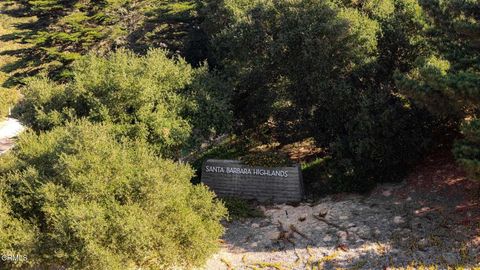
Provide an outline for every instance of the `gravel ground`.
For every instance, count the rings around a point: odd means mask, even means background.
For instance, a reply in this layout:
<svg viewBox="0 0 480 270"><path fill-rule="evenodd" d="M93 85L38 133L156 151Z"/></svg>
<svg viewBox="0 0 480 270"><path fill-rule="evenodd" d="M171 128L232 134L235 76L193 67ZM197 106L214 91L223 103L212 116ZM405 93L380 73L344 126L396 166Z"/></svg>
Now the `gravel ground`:
<svg viewBox="0 0 480 270"><path fill-rule="evenodd" d="M475 226L461 224L455 211L457 205L452 207L442 207L442 205L454 205L462 202L453 200L446 201L441 193L433 192L426 199L425 192L413 189L407 183L400 185L382 185L368 196L353 195L331 196L311 204L304 203L296 206L285 205L261 206L266 217L228 223L221 250L208 261L205 269L379 269L423 269L419 266L434 266L438 269L446 269L450 266L463 267L459 269L480 269L480 240ZM461 215L471 216L477 213L475 209L461 213Z"/></svg>

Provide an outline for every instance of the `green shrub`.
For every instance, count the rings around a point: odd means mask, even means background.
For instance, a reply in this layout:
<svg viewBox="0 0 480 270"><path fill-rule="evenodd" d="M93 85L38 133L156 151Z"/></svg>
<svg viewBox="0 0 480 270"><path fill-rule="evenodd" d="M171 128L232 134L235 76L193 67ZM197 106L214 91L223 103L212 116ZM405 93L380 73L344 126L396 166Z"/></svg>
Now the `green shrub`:
<svg viewBox="0 0 480 270"><path fill-rule="evenodd" d="M480 120L474 119L467 122L462 125L461 130L463 137L462 139L456 141L453 151L456 158L458 162L473 179L480 180Z"/></svg>
<svg viewBox="0 0 480 270"><path fill-rule="evenodd" d="M252 152L243 156L242 156L241 160L246 164L252 166L260 166L273 167L292 166L293 162L290 159L286 154L275 151L270 150L265 152Z"/></svg>
<svg viewBox="0 0 480 270"><path fill-rule="evenodd" d="M480 165L479 158L480 146L479 142L480 134L480 125L478 121L480 114L479 108L480 104L480 55L479 51L480 29L480 1L452 0L450 1L430 0L420 2L423 8L429 16L430 22L429 30L424 37L428 42L431 50L424 52L410 69L396 74L397 85L405 95L409 96L420 106L424 107L434 114L444 119L445 124L454 125L456 129L460 129L463 135L454 145L453 152L458 161L474 179L480 179Z"/></svg>
<svg viewBox="0 0 480 270"><path fill-rule="evenodd" d="M286 125L292 133L302 133L308 128L312 115L319 103L328 102L329 93L337 91L352 75L373 62L377 52L377 35L380 29L378 23L370 19L364 14L353 8L344 8L334 1L299 0L295 1L269 1L249 0L241 1L227 0L222 7L216 7L221 18L226 16L227 25L212 37L214 57L224 71L234 90L233 102L235 115L239 130L243 132L247 129L259 130L267 121L279 126L278 133L286 133ZM224 21L214 16L206 17L223 25ZM217 1L210 1L210 8L214 8ZM215 22L210 22L212 30L219 27L214 26Z"/></svg>
<svg viewBox="0 0 480 270"><path fill-rule="evenodd" d="M5 89L0 87L0 120L9 114L11 108L19 101L20 97L20 95L18 91L13 89Z"/></svg>
<svg viewBox="0 0 480 270"><path fill-rule="evenodd" d="M17 112L23 121L37 131L48 130L77 118L85 118L93 122L107 122L114 123L118 132L131 138L145 140L152 144L158 152L165 155L179 157L181 149L210 136L228 130L230 114L228 106L229 99L228 93L220 82L214 76L209 74L206 67L194 69L182 59L169 59L163 50L152 50L147 55L142 57L126 51L113 53L104 58L93 55L89 55L73 65L73 82L58 85L46 78L32 78L24 90L25 97Z"/></svg>
<svg viewBox="0 0 480 270"><path fill-rule="evenodd" d="M254 202L239 198L227 197L222 199L227 209L229 214L229 218L235 220L249 218L255 218L264 217L263 212L255 206Z"/></svg>
<svg viewBox="0 0 480 270"><path fill-rule="evenodd" d="M165 160L154 155L147 145L141 142L124 141L120 144L115 137L112 126L104 124L93 124L84 121L56 128L49 132L37 134L29 132L21 136L15 149L0 159L0 176L1 190L5 191L5 200L12 211L2 210L0 217L3 226L16 226L15 237L6 237L2 229L1 254L25 243L32 247L27 254L29 260L19 268L31 267L44 269L63 266L72 269L169 269L174 266L189 268L202 264L217 248L217 240L224 230L219 222L227 213L222 204L214 199L213 193L201 185L193 186L189 183L193 173L188 166ZM30 236L31 231L35 232L35 238Z"/></svg>
<svg viewBox="0 0 480 270"><path fill-rule="evenodd" d="M348 103L341 106L336 102L337 106L327 113L323 113L317 117L318 126L322 128L316 137L319 142L329 142L329 152L332 159L326 163L327 174L331 178L330 182L332 191L367 191L379 182L393 181L402 179L406 174L408 170L422 155L428 147L430 142L433 119L428 112L412 108L408 102L392 95L374 94L359 97L354 106ZM341 115L347 120L335 124L336 115ZM324 134L331 134L331 139L325 140ZM325 123L332 123L330 126Z"/></svg>
<svg viewBox="0 0 480 270"><path fill-rule="evenodd" d="M2 189L0 200L0 251L2 256L11 256L16 258L13 260L9 261L11 268L20 268L31 259L27 254L31 254L32 253L36 237L38 236L36 232L35 227L25 221L14 218L9 205L4 199L4 193ZM5 261L0 262L0 269L6 269Z"/></svg>
<svg viewBox="0 0 480 270"><path fill-rule="evenodd" d="M302 176L305 187L305 191L308 193L314 193L318 195L322 195L331 192L332 186L328 182L329 178L328 177L326 168L326 164L328 164L329 158L318 158L314 160L306 163L301 164Z"/></svg>

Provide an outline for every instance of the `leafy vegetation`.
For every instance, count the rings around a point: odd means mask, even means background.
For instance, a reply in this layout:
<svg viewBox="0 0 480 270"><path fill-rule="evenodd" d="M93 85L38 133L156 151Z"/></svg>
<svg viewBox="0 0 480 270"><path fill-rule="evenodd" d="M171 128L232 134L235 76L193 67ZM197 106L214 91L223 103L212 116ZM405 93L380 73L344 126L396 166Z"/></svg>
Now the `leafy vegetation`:
<svg viewBox="0 0 480 270"><path fill-rule="evenodd" d="M14 35L16 23L25 22L25 19L19 20L10 17L2 12L0 12L0 88L0 120L7 116L10 111L20 98L20 92L15 88L7 88L3 87L7 82L9 80L11 67L16 65L18 59L15 55L11 55L6 52L16 50L20 50L26 46L26 45L11 41L8 37ZM4 3L0 3L0 8L2 11L6 4Z"/></svg>
<svg viewBox="0 0 480 270"><path fill-rule="evenodd" d="M479 92L480 78L479 1L475 0L298 0L288 1L266 0L72 0L8 0L0 2L0 118L23 96L14 113L33 130L21 138L16 149L0 158L0 253L16 251L31 255L32 260L16 262L6 268L45 267L68 267L76 269L102 269L192 267L201 264L214 249L222 230L219 222L227 211L203 186L189 184L198 181L202 164L207 158L241 159L249 165L280 166L300 160L308 192L315 195L333 192L370 190L376 183L400 180L429 149L437 145L453 145L454 156L473 178L480 179L480 147ZM316 152L298 160L282 151L282 147L311 139ZM251 217L257 214L247 202L230 198L224 200L231 217ZM455 143L445 144L449 134L456 134Z"/></svg>
<svg viewBox="0 0 480 270"><path fill-rule="evenodd" d="M303 163L301 167L302 175L306 191L315 190L317 195L321 195L325 194L332 193L335 188L332 184L328 182L331 178L330 179L327 170L328 158L317 158L311 161ZM312 195L311 191L309 195Z"/></svg>
<svg viewBox="0 0 480 270"><path fill-rule="evenodd" d="M20 98L20 94L17 90L11 89L6 89L0 88L0 119L1 119L9 114L11 109L17 103Z"/></svg>
<svg viewBox="0 0 480 270"><path fill-rule="evenodd" d="M330 156L327 175L333 178L334 191L351 190L368 190L377 182L400 179L411 165L419 158L428 145L433 119L427 111L422 110L400 95L394 83L394 73L412 66L416 56L426 46L419 36L425 28L425 18L417 1L382 1L380 6L369 0L363 4L347 1L302 1L225 1L224 6L217 6L215 1L207 2L204 7L210 14L206 15L205 29L210 32L214 60L232 86L234 115L237 122L236 129L242 132L246 129L261 130L268 123L270 137L284 143L300 140L313 136L319 146L327 150Z"/></svg>
<svg viewBox="0 0 480 270"><path fill-rule="evenodd" d="M256 206L253 202L238 198L231 197L227 197L222 199L226 208L227 208L229 217L231 220L235 220L249 218L257 218L265 216L262 211L256 207Z"/></svg>
<svg viewBox="0 0 480 270"><path fill-rule="evenodd" d="M2 194L2 211L0 215L2 227L2 252L12 250L27 255L29 259L15 266L22 270L28 266L45 268L61 266L77 269L136 269L140 267L147 269L167 269L173 266L193 266L201 264L216 247L218 238L224 230L218 221L226 215L225 207L213 199L213 193L201 185L191 186L192 170L187 166L157 157L147 145L138 141L117 142L113 125L97 125L82 121L71 123L64 127L54 128L51 132L38 134L30 132L20 137L16 149L0 160L0 182Z"/></svg>
<svg viewBox="0 0 480 270"><path fill-rule="evenodd" d="M422 2L424 8L431 21L432 26L425 34L425 38L430 46L430 50L420 55L411 70L404 74L397 74L397 83L401 90L418 104L426 108L455 127L460 127L463 137L458 140L454 147L454 153L459 162L474 178L479 179L480 163L480 158L478 150L479 132L478 107L480 103L479 95L480 75L480 28L479 23L480 13L478 1L448 1L431 0Z"/></svg>
<svg viewBox="0 0 480 270"><path fill-rule="evenodd" d="M237 5L237 9L244 8L241 15L233 16L231 24L216 35L213 41L215 56L219 63L226 71L226 75L232 82L235 93L233 103L235 107L236 118L239 123L239 129L259 127L273 117L275 123L287 130L302 130L312 119L312 113L327 96L329 92L342 87L335 84L355 70L369 63L375 51L377 27L377 23L353 9L342 10L325 1L266 2L261 4L244 7L232 1L231 5ZM350 27L351 22L366 29ZM232 7L232 13L239 12Z"/></svg>
<svg viewBox="0 0 480 270"><path fill-rule="evenodd" d="M117 125L120 134L147 141L156 146L158 153L177 158L184 156L187 148L226 131L232 122L228 110L232 107L235 132L239 135L262 133L261 142L278 141L282 144L313 137L329 156L327 175L339 182L337 190L356 190L373 186L376 182L399 179L432 143L431 130L441 123L459 123L468 118L461 126L466 139L457 141L455 153L461 163L473 171L477 160L473 128L476 117L475 91L477 71L476 1L455 1L448 3L433 0L335 1L319 1L301 0L288 2L260 0L232 1L113 1L106 3L50 0L46 1L8 1L22 7L25 13L38 19L26 27L31 32L20 32L23 41L32 44L35 54L46 54L39 58L68 63L77 58L70 72L71 82L60 84L45 78L28 80L25 101L19 112L35 130L45 130L83 116L95 122L108 121ZM178 57L172 62L177 69L174 76L165 71L164 76L173 80L151 85L148 69L139 67L148 62L154 71L161 69L157 62L169 62L175 52L182 54L196 67L202 59L207 59L211 66L193 69ZM252 164L283 164L284 157L254 153L237 156ZM124 82L118 77L110 82L106 75L117 70L145 74L144 83L138 83L137 78ZM144 54L143 64L133 64L135 56L128 52L108 53L123 46ZM148 101L133 94L125 94L131 89L143 93L157 93ZM160 61L148 47L167 47ZM79 56L93 50L108 55L105 61L100 55ZM196 50L198 58L188 54L189 49ZM109 95L123 95L123 103L114 97ZM122 57L126 59L128 68L122 67ZM21 8L9 12L19 15ZM168 87L167 93L162 93L161 87ZM89 85L90 78L98 79Z"/></svg>
<svg viewBox="0 0 480 270"><path fill-rule="evenodd" d="M73 67L73 80L65 84L58 84L45 77L30 79L24 91L25 96L18 110L21 119L36 130L48 130L79 118L85 118L93 122L105 122L114 123L119 134L151 143L159 153L166 156L179 157L182 149L193 142L228 130L229 114L228 96L221 83L217 82L213 74L208 74L206 67L194 69L181 58L172 60L167 57L163 50L151 50L143 58L126 51L120 51L110 54L106 58L90 55L76 62Z"/></svg>

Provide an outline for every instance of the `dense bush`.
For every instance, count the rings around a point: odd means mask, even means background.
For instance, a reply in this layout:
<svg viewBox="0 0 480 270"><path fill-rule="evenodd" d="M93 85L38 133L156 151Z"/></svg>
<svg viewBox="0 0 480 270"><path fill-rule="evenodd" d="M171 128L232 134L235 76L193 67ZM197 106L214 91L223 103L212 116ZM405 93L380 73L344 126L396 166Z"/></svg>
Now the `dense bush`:
<svg viewBox="0 0 480 270"><path fill-rule="evenodd" d="M13 217L9 204L4 201L4 192L2 187L0 202L0 251L3 256L8 256L15 259L11 260L10 263L9 268L20 268L25 265L30 258L28 256L33 250L36 236L37 236L34 226L26 222ZM0 263L0 269L8 269L3 259Z"/></svg>
<svg viewBox="0 0 480 270"><path fill-rule="evenodd" d="M152 50L144 57L125 51L120 51L110 54L107 58L90 55L75 63L73 70L74 77L72 82L64 84L57 84L46 78L35 78L30 80L24 91L25 97L18 111L21 119L35 130L48 130L77 118L85 118L93 122L110 122L115 124L118 132L133 138L145 140L155 146L157 152L165 155L179 157L179 151L194 141L228 130L230 117L228 92L220 81L210 74L205 66L195 70L182 59L170 60L165 52L160 50Z"/></svg>
<svg viewBox="0 0 480 270"><path fill-rule="evenodd" d="M480 120L475 119L469 121L465 123L461 126L461 131L464 137L456 142L454 146L454 154L459 163L463 166L469 175L473 178L479 180L480 178Z"/></svg>
<svg viewBox="0 0 480 270"><path fill-rule="evenodd" d="M416 103L449 122L456 123L457 128L461 129L464 137L455 144L454 153L459 162L474 178L479 179L480 166L479 151L480 131L479 118L480 94L479 90L480 80L480 3L475 1L451 0L453 1L426 0L420 1L432 24L425 36L431 49L421 54L412 68L406 72L398 72L396 77L398 85L402 92L413 99Z"/></svg>
<svg viewBox="0 0 480 270"><path fill-rule="evenodd" d="M375 183L400 180L407 174L408 170L422 155L429 145L430 141L433 119L428 112L410 108L408 103L394 96L379 94L372 96L364 96L360 97L356 106L337 107L327 114L321 114L317 120L321 123L328 121L327 117L332 117L337 113L349 119L341 125L333 125L323 129L317 135L318 141L325 141L322 134L332 134L332 140L328 147L332 158L326 164L326 169L329 177L327 190L336 192L348 190L361 191L367 191L373 187Z"/></svg>
<svg viewBox="0 0 480 270"><path fill-rule="evenodd" d="M310 0L292 1L225 1L225 8L231 16L225 29L215 34L212 41L215 57L231 83L234 90L233 102L235 114L240 130L256 128L273 118L273 122L286 130L285 126L291 125L300 127L290 128L293 132L299 133L307 128L313 112L319 103L328 102L328 95L337 89L356 72L372 62L376 53L378 23L370 19L364 14L352 8L341 8L332 1L314 1Z"/></svg>
<svg viewBox="0 0 480 270"><path fill-rule="evenodd" d="M6 116L7 116L10 111L11 108L18 102L20 98L20 94L17 90L11 89L5 89L0 87L0 119L1 119Z"/></svg>
<svg viewBox="0 0 480 270"><path fill-rule="evenodd" d="M398 179L404 175L411 164L421 156L429 141L428 131L433 120L428 112L420 110L411 102L399 94L394 84L394 72L409 70L414 64L416 57L428 48L422 36L427 29L426 16L417 0L353 1L317 1L307 0L285 1L224 1L206 0L201 7L215 15L206 15L205 30L211 32L214 61L224 73L233 89L233 105L239 133L249 129L259 131L267 122L272 129L270 133L274 139L284 143L313 136L330 157L321 165L328 172L309 171L310 187L318 187L328 182L328 191L367 190L378 182ZM314 184L315 179L323 184Z"/></svg>
<svg viewBox="0 0 480 270"><path fill-rule="evenodd" d="M224 204L228 211L229 217L232 220L244 219L249 218L259 218L264 217L264 213L255 205L255 201L250 201L243 199L231 197L221 198Z"/></svg>
<svg viewBox="0 0 480 270"><path fill-rule="evenodd" d="M1 234L0 253L5 254L13 250L27 252L28 261L16 266L24 269L28 266L44 268L62 266L73 269L168 269L173 266L191 267L202 263L217 248L217 240L224 230L218 221L225 216L226 210L203 185L193 186L189 183L193 173L189 167L156 157L145 143L126 141L118 143L109 125L95 125L86 121L57 128L47 133L36 134L31 132L21 136L15 149L0 159L0 181L3 200L8 206L1 208L0 217Z"/></svg>

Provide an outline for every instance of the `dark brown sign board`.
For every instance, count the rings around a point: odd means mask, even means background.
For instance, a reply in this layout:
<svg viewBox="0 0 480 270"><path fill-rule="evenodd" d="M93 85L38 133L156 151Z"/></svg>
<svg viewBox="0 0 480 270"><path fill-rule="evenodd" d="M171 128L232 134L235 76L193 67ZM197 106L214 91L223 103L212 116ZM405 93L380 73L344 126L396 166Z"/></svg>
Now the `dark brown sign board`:
<svg viewBox="0 0 480 270"><path fill-rule="evenodd" d="M237 197L247 199L255 199L261 202L269 201L274 202L297 202L302 200L304 194L303 185L303 181L300 167L298 165L289 167L278 167L270 168L244 165L240 161L234 160L217 160L211 159L204 162L202 169L201 181L212 190L220 197Z"/></svg>

